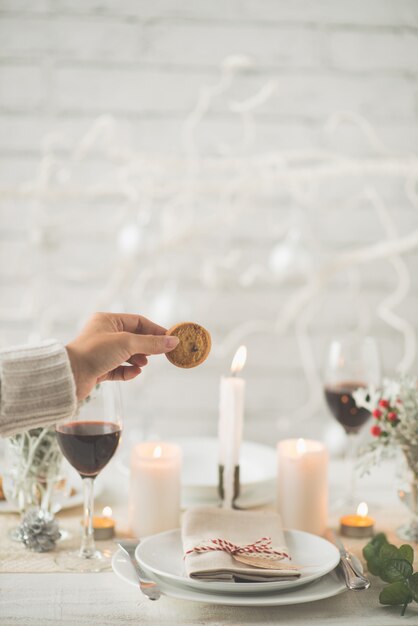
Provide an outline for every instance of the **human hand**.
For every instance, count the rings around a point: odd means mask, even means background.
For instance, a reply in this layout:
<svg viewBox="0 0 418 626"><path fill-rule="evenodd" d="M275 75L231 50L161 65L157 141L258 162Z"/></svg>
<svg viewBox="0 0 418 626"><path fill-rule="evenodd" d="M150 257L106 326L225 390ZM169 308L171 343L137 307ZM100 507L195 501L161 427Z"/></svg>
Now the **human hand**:
<svg viewBox="0 0 418 626"><path fill-rule="evenodd" d="M106 380L130 380L141 374L141 368L147 365L147 355L161 354L171 351L176 347L179 341L177 337L165 336L166 329L141 316L130 314L96 313L89 320L79 335L66 346L76 385L77 398L80 401L87 397L96 384Z"/></svg>

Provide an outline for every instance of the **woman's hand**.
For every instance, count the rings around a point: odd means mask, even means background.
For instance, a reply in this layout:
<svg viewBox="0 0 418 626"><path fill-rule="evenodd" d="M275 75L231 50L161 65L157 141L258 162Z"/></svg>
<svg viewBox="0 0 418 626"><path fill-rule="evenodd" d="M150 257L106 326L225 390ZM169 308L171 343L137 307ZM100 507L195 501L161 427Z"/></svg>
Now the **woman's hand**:
<svg viewBox="0 0 418 626"><path fill-rule="evenodd" d="M165 336L166 329L141 316L130 314L97 313L92 316L76 339L66 346L75 380L78 400L83 400L90 392L97 383L107 380L131 380L140 374L141 370L147 363L147 356L166 353L174 349L179 341L177 337Z"/></svg>

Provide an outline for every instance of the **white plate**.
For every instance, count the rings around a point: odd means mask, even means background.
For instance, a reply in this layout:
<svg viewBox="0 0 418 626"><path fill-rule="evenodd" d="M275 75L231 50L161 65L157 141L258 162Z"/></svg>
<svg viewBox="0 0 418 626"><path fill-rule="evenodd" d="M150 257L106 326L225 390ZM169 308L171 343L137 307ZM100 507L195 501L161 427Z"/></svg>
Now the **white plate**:
<svg viewBox="0 0 418 626"><path fill-rule="evenodd" d="M202 437L183 438L173 440L182 448L182 496L183 504L187 506L191 504L211 504L217 502L218 498L217 488L218 480L218 438ZM273 500L274 496L277 467L277 456L274 448L253 442L242 442L240 464L241 494L239 505L247 507L265 504ZM122 474L129 475L129 454L127 450L115 460Z"/></svg>
<svg viewBox="0 0 418 626"><path fill-rule="evenodd" d="M182 483L190 492L194 489L198 489L200 494L204 491L216 498L218 481L218 438L201 437L203 438L185 438L176 440L182 449L183 455ZM257 443L244 441L241 448L240 459L240 477L243 493L248 490L272 480L275 480L277 471L277 456L274 448Z"/></svg>
<svg viewBox="0 0 418 626"><path fill-rule="evenodd" d="M152 577L159 585L162 594L179 599L220 605L243 606L273 606L298 604L316 601L334 596L345 591L347 586L337 577L336 570L307 585L278 593L251 594L243 595L198 591L186 586L178 586L154 575ZM112 557L112 568L116 575L126 582L138 588L138 580L129 559L121 550L117 550Z"/></svg>
<svg viewBox="0 0 418 626"><path fill-rule="evenodd" d="M276 495L275 483L272 484L266 483L247 491L236 500L236 505L241 509L249 509L265 505L274 502ZM189 495L186 489L182 489L181 498L181 506L183 510L193 506L217 506L219 502L219 498L206 498L203 496Z"/></svg>
<svg viewBox="0 0 418 626"><path fill-rule="evenodd" d="M292 556L292 561L301 567L301 575L298 579L269 582L246 582L242 583L228 582L209 582L194 580L188 577L185 572L180 529L176 529L151 536L141 541L136 550L136 557L141 566L149 573L156 575L166 582L190 587L196 590L206 592L210 590L230 594L245 593L261 593L279 591L303 585L317 579L335 569L340 559L340 554L336 547L325 539L303 531L289 530L284 531L286 544Z"/></svg>

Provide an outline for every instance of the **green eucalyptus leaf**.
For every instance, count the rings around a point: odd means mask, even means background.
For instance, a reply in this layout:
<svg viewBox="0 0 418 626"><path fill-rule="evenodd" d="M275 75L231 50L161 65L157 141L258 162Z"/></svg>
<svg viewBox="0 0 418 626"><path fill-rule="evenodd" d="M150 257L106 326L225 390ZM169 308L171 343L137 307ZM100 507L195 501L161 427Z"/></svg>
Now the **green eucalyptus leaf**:
<svg viewBox="0 0 418 626"><path fill-rule="evenodd" d="M388 544L383 544L380 548L379 553L379 557L382 561L390 559L394 559L398 557L398 548L394 545L390 544L386 543Z"/></svg>
<svg viewBox="0 0 418 626"><path fill-rule="evenodd" d="M402 544L398 550L398 554L399 558L406 559L412 565L414 561L414 552L413 547L407 544Z"/></svg>
<svg viewBox="0 0 418 626"><path fill-rule="evenodd" d="M368 561L373 560L372 569L376 570L378 566L379 556L379 551L383 545L388 545L387 539L385 533L378 533L364 546L363 551L363 555L367 562Z"/></svg>
<svg viewBox="0 0 418 626"><path fill-rule="evenodd" d="M371 540L369 543L370 544L380 547L385 544L389 544L386 536L385 533L377 533Z"/></svg>
<svg viewBox="0 0 418 626"><path fill-rule="evenodd" d="M372 558L376 557L378 554L380 547L372 544L372 542L370 542L364 546L363 551L363 555L366 560L367 561Z"/></svg>
<svg viewBox="0 0 418 626"><path fill-rule="evenodd" d="M390 605L400 605L406 604L412 601L412 593L409 589L404 582L393 582L386 587L381 591L379 596L379 600L381 604Z"/></svg>
<svg viewBox="0 0 418 626"><path fill-rule="evenodd" d="M378 557L371 557L367 562L367 566L368 570L372 575L376 576L380 576L381 574L382 563Z"/></svg>
<svg viewBox="0 0 418 626"><path fill-rule="evenodd" d="M412 565L405 559L401 559L397 558L384 561L381 567L381 578L386 582L392 583L405 580L410 577L413 571Z"/></svg>
<svg viewBox="0 0 418 626"><path fill-rule="evenodd" d="M408 583L414 599L416 603L417 601L418 603L418 572L415 572L409 579Z"/></svg>

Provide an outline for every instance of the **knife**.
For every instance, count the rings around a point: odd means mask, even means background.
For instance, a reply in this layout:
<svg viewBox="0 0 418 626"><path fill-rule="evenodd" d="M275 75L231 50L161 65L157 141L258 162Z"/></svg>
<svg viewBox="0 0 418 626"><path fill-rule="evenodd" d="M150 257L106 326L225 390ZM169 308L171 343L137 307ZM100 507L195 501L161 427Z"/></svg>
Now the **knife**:
<svg viewBox="0 0 418 626"><path fill-rule="evenodd" d="M368 589L370 586L370 581L363 575L340 539L334 531L330 531L333 543L336 545L340 553L340 567L344 577L346 585L349 589L358 591Z"/></svg>

